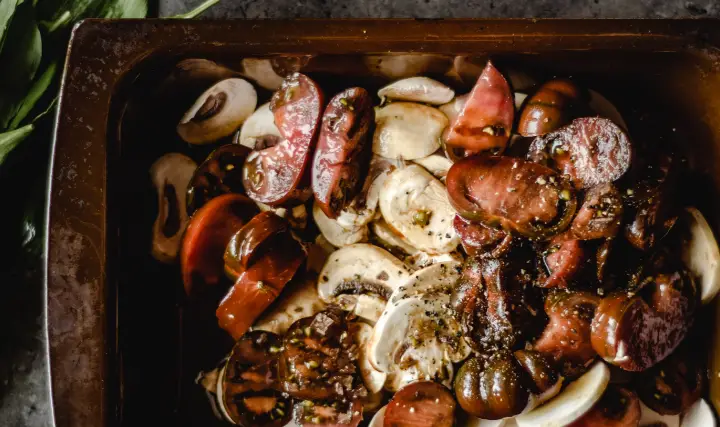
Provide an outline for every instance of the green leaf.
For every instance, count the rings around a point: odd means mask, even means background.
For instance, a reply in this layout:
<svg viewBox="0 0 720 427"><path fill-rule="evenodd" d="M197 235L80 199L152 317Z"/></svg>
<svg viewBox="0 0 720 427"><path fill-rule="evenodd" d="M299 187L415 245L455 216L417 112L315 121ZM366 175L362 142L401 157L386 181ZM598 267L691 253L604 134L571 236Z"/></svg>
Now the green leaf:
<svg viewBox="0 0 720 427"><path fill-rule="evenodd" d="M28 124L18 129L0 134L0 165L2 165L12 150L17 147L17 145L30 135L34 129L34 124Z"/></svg>
<svg viewBox="0 0 720 427"><path fill-rule="evenodd" d="M188 12L170 17L170 19L190 19L195 18L206 11L208 9L218 3L219 3L219 0L207 0L194 9Z"/></svg>
<svg viewBox="0 0 720 427"><path fill-rule="evenodd" d="M7 39L13 42L5 45L0 55L0 112L0 129L7 129L9 123L17 112L35 76L42 57L42 40L34 16L34 11L30 2L23 2L16 10L7 33Z"/></svg>
<svg viewBox="0 0 720 427"><path fill-rule="evenodd" d="M106 18L145 18L148 11L148 4L147 0L115 0L106 2L104 7L100 11L99 16Z"/></svg>
<svg viewBox="0 0 720 427"><path fill-rule="evenodd" d="M0 52L3 46L4 36L9 25L12 17L15 11L17 4L17 0L0 0Z"/></svg>
<svg viewBox="0 0 720 427"><path fill-rule="evenodd" d="M17 128L32 110L38 101L52 83L57 70L57 62L52 62L34 83L17 112L9 127L10 130Z"/></svg>

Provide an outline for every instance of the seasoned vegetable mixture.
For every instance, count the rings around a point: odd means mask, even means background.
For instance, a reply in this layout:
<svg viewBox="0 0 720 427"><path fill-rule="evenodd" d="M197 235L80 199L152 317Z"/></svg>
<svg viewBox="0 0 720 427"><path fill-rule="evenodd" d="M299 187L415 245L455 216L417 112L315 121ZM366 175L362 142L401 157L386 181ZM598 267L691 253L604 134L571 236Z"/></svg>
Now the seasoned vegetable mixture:
<svg viewBox="0 0 720 427"><path fill-rule="evenodd" d="M218 147L199 165L179 152L158 159L151 170L160 208L153 230L153 254L160 262L179 262L188 299L224 294L216 303L217 322L236 342L218 368L202 375L199 383L213 395L219 413L230 423L245 426L450 426L645 426L654 425L703 427L715 425L714 413L702 398L707 377L704 358L692 341L692 325L719 289L720 252L710 227L700 211L684 204L677 190L687 167L681 155L660 144L634 142L629 126L608 99L570 79L555 79L513 90L517 84L489 61L472 78L472 91L461 95L445 83L418 75L397 79L373 93L360 86L325 94L321 81L300 72L279 73L265 60L247 60L239 73L207 60L185 60L183 67L203 67L217 81L196 100L176 127L181 138L194 146L233 140Z"/></svg>

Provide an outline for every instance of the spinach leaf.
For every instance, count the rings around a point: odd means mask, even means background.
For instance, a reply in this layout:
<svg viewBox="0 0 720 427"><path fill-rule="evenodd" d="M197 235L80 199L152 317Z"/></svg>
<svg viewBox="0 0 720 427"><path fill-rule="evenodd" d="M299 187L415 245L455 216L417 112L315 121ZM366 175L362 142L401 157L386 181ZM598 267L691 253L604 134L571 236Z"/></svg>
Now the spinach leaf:
<svg viewBox="0 0 720 427"><path fill-rule="evenodd" d="M97 15L106 18L142 18L146 17L148 10L148 4L147 0L116 0L112 1L106 1Z"/></svg>
<svg viewBox="0 0 720 427"><path fill-rule="evenodd" d="M52 83L57 70L57 62L52 62L33 84L14 118L9 126L10 130L17 128L32 110L40 98L47 90Z"/></svg>
<svg viewBox="0 0 720 427"><path fill-rule="evenodd" d="M13 43L7 43L0 54L0 102L0 129L6 129L20 107L27 91L34 78L40 63L42 55L42 43L41 36L35 20L32 4L27 1L18 6L13 17L6 36Z"/></svg>
<svg viewBox="0 0 720 427"><path fill-rule="evenodd" d="M0 0L0 50L1 52L4 40L4 36L9 25L12 17L15 11L17 4L17 0Z"/></svg>
<svg viewBox="0 0 720 427"><path fill-rule="evenodd" d="M10 131L4 133L0 133L0 165L4 162L10 152L21 142L31 134L34 129L34 124L28 124L18 129Z"/></svg>

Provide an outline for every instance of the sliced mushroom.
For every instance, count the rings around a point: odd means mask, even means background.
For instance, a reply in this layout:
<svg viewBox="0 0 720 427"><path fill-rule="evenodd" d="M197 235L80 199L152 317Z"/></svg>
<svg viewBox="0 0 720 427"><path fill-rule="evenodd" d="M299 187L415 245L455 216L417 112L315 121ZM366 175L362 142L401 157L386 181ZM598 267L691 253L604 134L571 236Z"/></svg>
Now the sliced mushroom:
<svg viewBox="0 0 720 427"><path fill-rule="evenodd" d="M277 73L273 67L271 59L261 58L244 58L241 62L242 71L241 74L254 81L260 86L268 90L273 91L277 90L281 87L284 77L277 74Z"/></svg>
<svg viewBox="0 0 720 427"><path fill-rule="evenodd" d="M403 299L423 294L443 294L447 295L451 294L455 283L459 280L462 267L462 263L457 260L448 260L450 261L440 262L421 269L412 273L393 293L390 298L389 303L392 304L396 303Z"/></svg>
<svg viewBox="0 0 720 427"><path fill-rule="evenodd" d="M649 408L640 400L641 417L639 423L639 427L656 427L660 426L665 427L680 427L680 415L663 415L656 412ZM696 426L700 427L700 425Z"/></svg>
<svg viewBox="0 0 720 427"><path fill-rule="evenodd" d="M451 58L445 56L433 54L390 54L386 55L368 55L363 58L365 64L372 74L377 75L391 79L397 79L431 73L444 74L451 66Z"/></svg>
<svg viewBox="0 0 720 427"><path fill-rule="evenodd" d="M182 118L177 127L178 134L187 142L193 144L207 144L232 134L254 111L257 103L257 94L252 85L243 79L235 78L230 78L217 83L204 92Z"/></svg>
<svg viewBox="0 0 720 427"><path fill-rule="evenodd" d="M600 116L609 119L623 129L627 130L628 126L615 106L601 94L589 88L588 92L589 94L588 106Z"/></svg>
<svg viewBox="0 0 720 427"><path fill-rule="evenodd" d="M374 236L382 246L394 253L401 253L405 255L413 255L420 252L403 237L392 230L384 220L380 219L371 223L371 229L373 232Z"/></svg>
<svg viewBox="0 0 720 427"><path fill-rule="evenodd" d="M434 176L444 182L446 176L448 171L452 165L452 161L442 154L435 153L423 158L414 160L413 162L423 167Z"/></svg>
<svg viewBox="0 0 720 427"><path fill-rule="evenodd" d="M397 168L404 166L404 161L389 159L379 156L373 155L371 159L367 176L360 192L338 215L337 222L345 228L352 228L367 225L371 221L378 216L377 209L380 192L389 174Z"/></svg>
<svg viewBox="0 0 720 427"><path fill-rule="evenodd" d="M325 310L326 304L318 297L317 287L314 280L306 279L290 282L283 291L281 298L260 316L253 326L252 330L259 330L276 333L282 335L288 330L293 323L302 318L311 316L320 311Z"/></svg>
<svg viewBox="0 0 720 427"><path fill-rule="evenodd" d="M700 211L693 207L687 207L683 220L689 231L689 239L683 242L682 253L682 259L689 270L694 276L698 285L702 304L711 302L720 289L720 251L711 227Z"/></svg>
<svg viewBox="0 0 720 427"><path fill-rule="evenodd" d="M373 417L370 422L368 426L369 427L384 427L384 416L387 406L383 406Z"/></svg>
<svg viewBox="0 0 720 427"><path fill-rule="evenodd" d="M270 103L265 103L259 107L247 119L242 125L239 135L237 143L245 146L251 149L260 148L261 144L263 149L271 144L273 145L281 140L282 137L274 121L274 115L270 109Z"/></svg>
<svg viewBox="0 0 720 427"><path fill-rule="evenodd" d="M327 302L333 302L338 295L349 293L354 294L368 293L378 295L387 299L397 287L410 273L409 269L398 259L384 249L368 244L359 243L339 249L331 255L322 270L318 282L318 293L321 299Z"/></svg>
<svg viewBox="0 0 720 427"><path fill-rule="evenodd" d="M352 229L346 229L339 225L337 221L327 217L316 201L313 205L313 217L322 234L328 242L337 247L341 247L350 245L367 240L368 234L368 226L357 227Z"/></svg>
<svg viewBox="0 0 720 427"><path fill-rule="evenodd" d="M387 374L379 371L374 368L369 361L367 352L369 343L373 333L373 328L365 323L354 322L349 324L349 331L359 348L358 361L358 365L362 379L369 393L374 394L380 392L384 386Z"/></svg>
<svg viewBox="0 0 720 427"><path fill-rule="evenodd" d="M404 259L405 264L409 266L413 270L417 270L425 268L435 264L453 261L461 262L463 261L463 257L461 253L457 251L443 254L431 254L421 251L417 251L416 253Z"/></svg>
<svg viewBox="0 0 720 427"><path fill-rule="evenodd" d="M435 152L440 146L440 137L443 131L448 125L448 118L437 109L421 104L405 102L396 102L377 109L376 114L376 127L373 139L372 149L373 153L387 158L396 159L412 160L425 157Z"/></svg>
<svg viewBox="0 0 720 427"><path fill-rule="evenodd" d="M422 167L415 165L411 165L405 168L392 172L385 184L380 196L380 210L385 220L391 228L400 234L413 246L421 250L431 253L446 253L454 251L459 244L460 240L453 227L454 210L450 204L445 186Z"/></svg>
<svg viewBox="0 0 720 427"><path fill-rule="evenodd" d="M378 96L383 103L385 98L393 100L407 101L437 105L444 104L452 100L455 94L453 90L447 86L435 80L425 77L417 76L403 79L394 82L382 88L378 92Z"/></svg>
<svg viewBox="0 0 720 427"><path fill-rule="evenodd" d="M171 153L163 156L154 162L150 169L150 175L158 197L158 215L153 225L153 231L152 254L154 258L162 262L171 263L177 258L183 234L188 222L188 216L185 208L186 198L186 188L195 171L197 164L190 158L178 153Z"/></svg>
<svg viewBox="0 0 720 427"><path fill-rule="evenodd" d="M369 347L370 361L374 367L380 371L397 375L396 371L403 371L412 367L420 379L429 379L447 383L452 380L452 373L448 372L447 365L459 362L469 356L471 349L462 337L460 326L453 318L449 305L449 295L439 295L427 296L423 295L405 298L394 304L389 304L386 310L376 324Z"/></svg>
<svg viewBox="0 0 720 427"><path fill-rule="evenodd" d="M515 419L519 427L551 427L568 425L582 416L593 407L602 396L610 380L610 371L604 363L596 362L591 369L577 380L569 384L569 386L553 399L541 406L523 414L518 415Z"/></svg>
<svg viewBox="0 0 720 427"><path fill-rule="evenodd" d="M683 414L680 427L716 427L717 425L716 419L713 410L707 402L703 399L699 399L695 403L687 412Z"/></svg>
<svg viewBox="0 0 720 427"><path fill-rule="evenodd" d="M351 312L355 316L371 325L375 325L385 308L387 303L385 297L373 294L341 294L335 299L334 303L344 310Z"/></svg>

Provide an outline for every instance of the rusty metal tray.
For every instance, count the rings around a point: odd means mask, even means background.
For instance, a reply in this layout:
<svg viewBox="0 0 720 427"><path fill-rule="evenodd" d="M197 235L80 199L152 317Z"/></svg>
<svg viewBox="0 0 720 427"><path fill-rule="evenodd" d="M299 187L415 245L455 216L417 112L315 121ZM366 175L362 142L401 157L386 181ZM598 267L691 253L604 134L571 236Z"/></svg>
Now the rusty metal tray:
<svg viewBox="0 0 720 427"><path fill-rule="evenodd" d="M217 349L227 345L212 320L198 321L183 299L177 266L160 266L149 255L149 232L156 203L147 172L155 157L172 150L189 151L174 137L173 109L150 112L141 125L132 118L132 105L142 104L180 57L200 57L231 62L246 56L313 54L323 66L313 71L333 82L373 84L372 70L361 67L363 55L423 54L493 56L499 63L530 70L542 76L569 75L592 84L627 112L661 108L669 114L668 129L678 127L696 169L703 172L717 196L720 184L720 20L550 20L522 19L518 20L321 20L263 21L87 20L75 27L65 69L54 146L48 219L47 265L48 325L54 411L56 426L216 425L200 388L193 384L195 372L210 367L220 357ZM712 402L720 406L717 364L712 364ZM717 198L704 196L702 209L710 213L719 213ZM720 225L720 216L707 214L714 226ZM336 70L330 64L345 64Z"/></svg>

